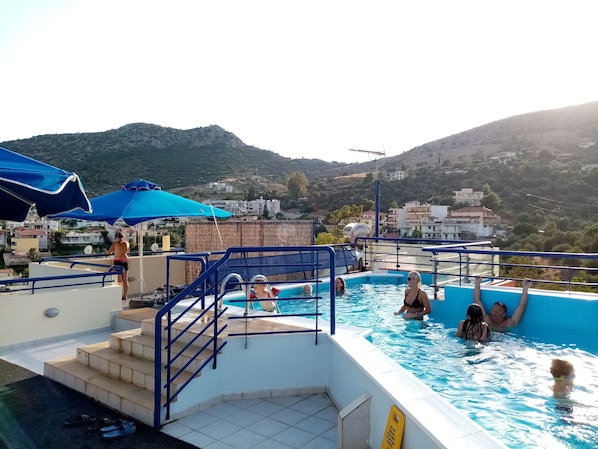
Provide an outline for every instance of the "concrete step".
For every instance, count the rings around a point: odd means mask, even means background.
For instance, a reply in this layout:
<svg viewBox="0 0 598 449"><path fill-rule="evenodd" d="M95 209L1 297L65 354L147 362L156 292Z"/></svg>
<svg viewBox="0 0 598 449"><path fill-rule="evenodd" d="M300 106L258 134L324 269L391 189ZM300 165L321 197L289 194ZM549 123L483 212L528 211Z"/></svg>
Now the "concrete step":
<svg viewBox="0 0 598 449"><path fill-rule="evenodd" d="M153 392L155 389L154 380L155 382L154 364L153 360L150 360L114 350L110 348L109 342L103 342L85 346L77 348L77 353L76 358L78 362L111 377L146 389ZM177 391L178 386L192 378L193 374L187 371L183 371L171 385L171 390L173 393ZM166 378L166 370L162 367L162 379Z"/></svg>
<svg viewBox="0 0 598 449"><path fill-rule="evenodd" d="M153 426L154 396L153 392L145 388L118 379L94 369L79 362L74 355L51 360L44 363L44 376L86 395L111 408L148 425Z"/></svg>
<svg viewBox="0 0 598 449"><path fill-rule="evenodd" d="M141 329L127 330L110 334L109 345L111 349L142 358L153 361L155 357L155 343L153 335L143 335ZM183 351L185 345L180 342L175 342L172 346L172 354L177 354L182 351L182 354L176 358L172 363L172 367L180 369L189 364L185 369L192 373L196 372L206 360L212 356L213 351L207 348L198 356L194 360L193 358L196 354L198 347L197 343ZM164 349L161 356L162 358L162 364L165 364L167 357L167 353Z"/></svg>
<svg viewBox="0 0 598 449"><path fill-rule="evenodd" d="M113 327L116 330L125 330L139 328L143 320L156 317L155 316L159 310L151 308L141 308L137 309L125 309L115 315Z"/></svg>

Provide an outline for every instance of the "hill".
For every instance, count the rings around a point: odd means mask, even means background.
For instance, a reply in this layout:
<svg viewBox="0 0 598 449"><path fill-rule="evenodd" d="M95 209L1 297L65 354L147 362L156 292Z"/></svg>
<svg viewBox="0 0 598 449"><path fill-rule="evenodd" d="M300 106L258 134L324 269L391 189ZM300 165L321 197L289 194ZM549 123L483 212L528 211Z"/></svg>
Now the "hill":
<svg viewBox="0 0 598 449"><path fill-rule="evenodd" d="M288 174L298 170L307 173L325 171L344 164L326 162L313 159L292 159L283 157L273 152L259 149L245 144L233 134L215 125L187 130L180 130L149 124L136 123L106 132L46 135L0 143L1 146L39 160L79 174L90 197L112 191L135 179L141 178L160 184L166 191L191 187L225 179L242 183L253 177L256 184L280 184Z"/></svg>
<svg viewBox="0 0 598 449"><path fill-rule="evenodd" d="M165 189L200 199L206 198L205 183L226 180L242 192L253 191L274 197L283 196L285 176L296 171L304 172L310 183L309 204L303 209L330 211L344 204L362 204L365 199L374 199L373 177L351 177L356 174L371 172L377 167L383 173L400 169L409 171L409 178L403 181L387 182L382 191L382 204L385 209L395 200L398 204L413 200L449 203L453 191L467 186L480 190L485 183L508 199L513 190L505 190L505 186L525 187L535 195L554 196L567 201L567 192L571 191L579 203L585 203L579 195L598 198L588 173L582 171L594 164L598 153L598 101L576 106L515 116L494 122L416 147L400 155L360 164L331 163L316 159L286 158L273 152L246 145L232 133L215 125L187 130L180 130L149 124L136 123L106 132L48 135L0 143L7 148L79 174L90 197L109 192L134 179L143 178L160 184ZM519 165L525 163L527 171L506 169L507 165L496 166L492 158L512 152ZM507 217L518 205L511 205L504 211ZM521 179L522 173L526 173L529 178Z"/></svg>

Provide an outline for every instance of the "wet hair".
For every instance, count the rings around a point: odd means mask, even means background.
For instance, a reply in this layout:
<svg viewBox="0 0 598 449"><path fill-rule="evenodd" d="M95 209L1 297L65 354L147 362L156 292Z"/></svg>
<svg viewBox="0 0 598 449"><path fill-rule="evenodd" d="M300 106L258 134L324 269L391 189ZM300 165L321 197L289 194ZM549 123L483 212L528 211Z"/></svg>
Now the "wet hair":
<svg viewBox="0 0 598 449"><path fill-rule="evenodd" d="M484 321L483 310L478 304L474 303L468 307L467 312L466 318L463 324L462 337L463 339L467 339L478 340L483 336L484 332ZM490 335L490 331L488 330L487 338L489 339Z"/></svg>
<svg viewBox="0 0 598 449"><path fill-rule="evenodd" d="M340 277L337 277L335 281L336 284L336 280L340 280L342 285L342 286L339 291L344 293L346 289L346 284L344 279ZM336 285L335 288L336 290Z"/></svg>
<svg viewBox="0 0 598 449"><path fill-rule="evenodd" d="M119 231L115 233L115 238L123 238L123 234Z"/></svg>
<svg viewBox="0 0 598 449"><path fill-rule="evenodd" d="M560 359L553 359L551 363L550 371L554 379L563 379L568 376L571 376L574 372L574 368L572 363L568 361Z"/></svg>

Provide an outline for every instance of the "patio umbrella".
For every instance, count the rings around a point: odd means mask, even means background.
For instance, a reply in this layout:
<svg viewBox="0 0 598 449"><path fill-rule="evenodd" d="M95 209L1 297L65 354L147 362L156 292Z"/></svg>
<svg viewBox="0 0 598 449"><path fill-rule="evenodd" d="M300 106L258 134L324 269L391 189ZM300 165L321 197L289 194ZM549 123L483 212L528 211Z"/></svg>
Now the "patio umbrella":
<svg viewBox="0 0 598 449"><path fill-rule="evenodd" d="M21 221L25 220L30 209L34 204L39 217L77 209L84 215L91 210L91 206L78 176L74 174L0 147L0 220Z"/></svg>
<svg viewBox="0 0 598 449"><path fill-rule="evenodd" d="M140 286L141 295L144 293L145 286L143 278L143 230L141 224L147 221L172 217L200 217L225 218L232 216L232 214L224 210L189 199L161 190L160 186L148 181L139 179L126 185L120 190L97 197L90 200L93 211L85 214L81 211L72 211L53 215L52 218L69 218L94 221L104 221L112 225L119 222L132 226L139 224Z"/></svg>

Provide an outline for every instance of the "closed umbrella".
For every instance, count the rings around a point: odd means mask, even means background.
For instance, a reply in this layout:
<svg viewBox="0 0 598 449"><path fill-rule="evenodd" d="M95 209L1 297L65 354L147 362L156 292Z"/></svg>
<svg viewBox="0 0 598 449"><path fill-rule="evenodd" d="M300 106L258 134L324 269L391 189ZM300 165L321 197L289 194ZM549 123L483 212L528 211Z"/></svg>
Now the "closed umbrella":
<svg viewBox="0 0 598 449"><path fill-rule="evenodd" d="M151 220L173 217L200 217L225 218L232 216L230 212L164 191L158 185L148 181L139 179L126 185L120 190L97 197L90 200L93 211L88 214L81 211L72 211L53 215L52 218L69 218L96 221L104 221L112 225L119 222L132 226ZM139 226L140 282L140 292L144 293L145 286L143 278L143 246L142 227Z"/></svg>
<svg viewBox="0 0 598 449"><path fill-rule="evenodd" d="M82 215L91 210L91 206L78 176L77 175L0 147L0 220L21 221L25 220L32 206L35 206L37 212L40 217L52 214L79 209Z"/></svg>

